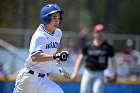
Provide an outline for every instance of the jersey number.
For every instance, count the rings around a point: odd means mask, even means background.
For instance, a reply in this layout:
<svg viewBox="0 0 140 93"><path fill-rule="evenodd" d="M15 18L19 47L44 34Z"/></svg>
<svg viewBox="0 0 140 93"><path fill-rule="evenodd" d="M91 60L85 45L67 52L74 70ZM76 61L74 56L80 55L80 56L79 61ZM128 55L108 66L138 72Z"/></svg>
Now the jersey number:
<svg viewBox="0 0 140 93"><path fill-rule="evenodd" d="M99 63L104 64L105 62L105 57L104 56L100 56L99 59Z"/></svg>

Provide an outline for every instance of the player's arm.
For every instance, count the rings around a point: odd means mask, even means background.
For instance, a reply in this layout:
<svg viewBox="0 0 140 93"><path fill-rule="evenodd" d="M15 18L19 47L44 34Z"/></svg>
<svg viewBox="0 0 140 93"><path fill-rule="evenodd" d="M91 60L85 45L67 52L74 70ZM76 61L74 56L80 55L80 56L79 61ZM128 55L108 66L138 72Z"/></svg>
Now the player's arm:
<svg viewBox="0 0 140 93"><path fill-rule="evenodd" d="M59 53L57 53L50 55L46 54L42 52L37 53L31 56L32 61L35 62L43 62L55 60L62 61L66 61L68 57L69 53L66 51L64 51L58 52L59 50L58 48L57 52Z"/></svg>
<svg viewBox="0 0 140 93"><path fill-rule="evenodd" d="M111 57L112 65L112 67L114 74L112 78L112 83L116 83L117 81L117 64L114 57Z"/></svg>
<svg viewBox="0 0 140 93"><path fill-rule="evenodd" d="M53 59L53 55L49 55L41 52L39 53L38 53L32 56L31 58L33 62L41 62L52 61Z"/></svg>
<svg viewBox="0 0 140 93"><path fill-rule="evenodd" d="M34 35L33 34L32 39L30 45L30 49L29 49L31 56L32 61L35 62L41 62L52 61L53 59L53 53L52 55L48 54L45 54L42 49L44 48L42 47L44 43L45 39L45 37L39 34L38 36Z"/></svg>
<svg viewBox="0 0 140 93"><path fill-rule="evenodd" d="M118 81L117 80L117 64L114 57L111 58L112 62L112 66L114 74L113 79L114 82Z"/></svg>
<svg viewBox="0 0 140 93"><path fill-rule="evenodd" d="M114 74L117 74L117 64L114 57L115 56L115 52L113 46L109 46L108 51L109 57L111 58L112 66Z"/></svg>
<svg viewBox="0 0 140 93"><path fill-rule="evenodd" d="M40 52L34 55L33 54L31 58L33 62L43 62L55 60L59 59L61 61L66 61L69 55L70 54L66 51L61 51L60 53L56 53L52 55L50 55L43 53Z"/></svg>
<svg viewBox="0 0 140 93"><path fill-rule="evenodd" d="M81 53L80 53L76 61L73 72L74 73L77 75L79 69L83 61L84 57L85 56Z"/></svg>
<svg viewBox="0 0 140 93"><path fill-rule="evenodd" d="M112 65L112 69L114 73L114 76L113 76L111 81L115 83L117 80L117 65L116 61L114 57L115 56L115 52L113 46L110 46L108 49L109 56L111 59L112 64L110 65Z"/></svg>
<svg viewBox="0 0 140 93"><path fill-rule="evenodd" d="M85 56L86 54L87 56L88 46L87 44L86 46L85 46L82 48L80 53L75 63L75 64L72 75L71 76L71 80L75 80L77 76L78 71L82 63Z"/></svg>
<svg viewBox="0 0 140 93"><path fill-rule="evenodd" d="M117 64L114 57L111 58L112 64L112 66L114 74L117 74Z"/></svg>
<svg viewBox="0 0 140 93"><path fill-rule="evenodd" d="M81 53L80 53L77 59L74 67L73 72L71 76L71 79L74 80L75 80L79 69L83 61L84 57L85 56Z"/></svg>

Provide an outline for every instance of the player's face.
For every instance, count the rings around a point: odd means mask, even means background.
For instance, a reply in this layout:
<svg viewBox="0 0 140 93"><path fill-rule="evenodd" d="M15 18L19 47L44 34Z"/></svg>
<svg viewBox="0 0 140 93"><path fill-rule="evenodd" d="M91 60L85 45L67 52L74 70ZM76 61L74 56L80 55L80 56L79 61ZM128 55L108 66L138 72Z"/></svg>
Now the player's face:
<svg viewBox="0 0 140 93"><path fill-rule="evenodd" d="M93 35L95 39L103 39L104 38L104 34L101 30L101 32L94 32Z"/></svg>
<svg viewBox="0 0 140 93"><path fill-rule="evenodd" d="M50 25L51 28L55 30L59 25L60 23L60 13L57 12L57 13L52 14L51 16L52 20L49 25Z"/></svg>

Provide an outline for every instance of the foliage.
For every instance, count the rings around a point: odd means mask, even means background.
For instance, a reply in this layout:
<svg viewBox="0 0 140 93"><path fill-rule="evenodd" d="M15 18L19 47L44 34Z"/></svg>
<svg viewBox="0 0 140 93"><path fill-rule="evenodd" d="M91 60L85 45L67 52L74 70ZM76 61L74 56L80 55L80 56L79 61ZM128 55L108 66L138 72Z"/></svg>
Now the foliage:
<svg viewBox="0 0 140 93"><path fill-rule="evenodd" d="M107 0L1 0L0 7L0 27L3 28L22 28L22 26L26 29L36 29L36 28L39 24L41 22L39 17L39 13L42 6L48 3L56 3L60 5L60 6L64 11L64 20L61 26L60 26L62 30L69 31L78 31L79 29L79 25L84 22L88 25L89 28L91 28L94 22L98 20L105 21L103 22L108 22L106 18L105 17L106 6L108 2ZM118 33L123 33L136 34L140 34L140 28L139 24L140 18L140 11L139 13L140 5L140 1L138 0L119 0L119 2L115 2L119 4L118 10L118 14L117 21L118 19L117 27L119 27L119 29L115 32ZM21 9L21 1L25 2L25 4L23 10ZM24 9L26 9L26 13L24 10ZM110 6L109 6L110 8L112 7Z"/></svg>

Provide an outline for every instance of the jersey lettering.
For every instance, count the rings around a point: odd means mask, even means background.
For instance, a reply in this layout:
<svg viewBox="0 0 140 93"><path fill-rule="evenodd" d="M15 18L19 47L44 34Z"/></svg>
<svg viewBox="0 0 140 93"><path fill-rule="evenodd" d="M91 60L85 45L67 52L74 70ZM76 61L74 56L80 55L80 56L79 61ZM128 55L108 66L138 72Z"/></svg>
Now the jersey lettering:
<svg viewBox="0 0 140 93"><path fill-rule="evenodd" d="M61 44L56 42L52 42L48 44L46 44L46 49L57 48L59 48L57 47Z"/></svg>
<svg viewBox="0 0 140 93"><path fill-rule="evenodd" d="M100 46L96 46L92 43L88 43L82 50L83 54L85 54L86 57L85 62L86 60L85 65L85 67L89 69L94 71L94 70L98 71L96 70L103 70L107 68L108 64L108 59L112 53L113 56L114 52L112 46L110 46L105 40Z"/></svg>

